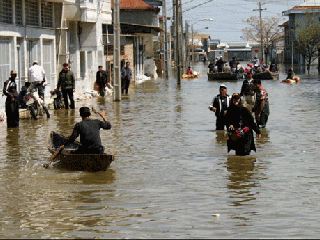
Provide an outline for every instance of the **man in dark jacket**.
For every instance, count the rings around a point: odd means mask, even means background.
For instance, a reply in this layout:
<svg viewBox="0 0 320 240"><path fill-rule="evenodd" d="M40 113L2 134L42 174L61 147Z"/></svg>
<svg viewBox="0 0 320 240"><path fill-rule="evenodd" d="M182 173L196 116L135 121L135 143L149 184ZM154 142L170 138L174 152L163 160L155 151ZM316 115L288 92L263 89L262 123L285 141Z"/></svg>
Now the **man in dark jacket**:
<svg viewBox="0 0 320 240"><path fill-rule="evenodd" d="M102 68L104 67L100 66L99 65L98 70L96 74L96 84L98 85L99 89L100 96L105 96L105 88L107 84L107 72Z"/></svg>
<svg viewBox="0 0 320 240"><path fill-rule="evenodd" d="M238 60L237 62L236 57L233 57L231 61L230 60L229 65L231 68L232 72L237 72L238 70L237 68L238 64Z"/></svg>
<svg viewBox="0 0 320 240"><path fill-rule="evenodd" d="M132 75L132 69L130 67L130 63L128 62L127 61L126 66L124 66L121 70L121 81L122 95L125 91L127 95L128 94L128 90L130 83Z"/></svg>
<svg viewBox="0 0 320 240"><path fill-rule="evenodd" d="M243 82L240 93L240 97L241 95L243 98L243 105L251 110L253 108L254 102L254 92L253 85L252 80L253 82L252 73L247 71L246 78Z"/></svg>
<svg viewBox="0 0 320 240"><path fill-rule="evenodd" d="M218 72L222 72L223 71L223 67L226 62L227 61L223 61L223 59L221 55L219 59L216 63L218 70Z"/></svg>
<svg viewBox="0 0 320 240"><path fill-rule="evenodd" d="M73 72L69 69L69 65L67 63L63 63L63 68L59 74L59 77L57 87L60 90L58 91L62 91L63 96L65 105L66 110L67 109L69 108L68 98L69 96L70 102L70 108L73 109L75 108L75 104L74 99L73 92L75 92L75 80Z"/></svg>
<svg viewBox="0 0 320 240"><path fill-rule="evenodd" d="M214 98L211 105L209 106L209 110L215 112L216 120L216 130L224 130L224 126L227 126L227 122L226 118L227 108L229 107L231 98L227 93L227 88L226 86L222 84L219 89L220 92L221 93L214 97Z"/></svg>
<svg viewBox="0 0 320 240"><path fill-rule="evenodd" d="M102 145L100 135L100 129L107 129L105 130L111 129L111 124L107 120L105 116L105 111L100 112L100 115L103 119L103 121L96 119L91 119L89 118L91 114L89 107L80 107L80 116L82 117L82 121L75 124L72 135L68 139L64 145L67 145L74 142L80 134L80 139L81 147L73 152L75 154L104 154L104 148Z"/></svg>
<svg viewBox="0 0 320 240"><path fill-rule="evenodd" d="M19 112L19 106L18 97L17 86L15 82L15 79L17 75L17 71L16 70L12 70L10 74L10 78L4 83L3 94L7 96L6 100L5 107L7 119L7 127L10 128L14 128L19 126L19 119L20 121Z"/></svg>

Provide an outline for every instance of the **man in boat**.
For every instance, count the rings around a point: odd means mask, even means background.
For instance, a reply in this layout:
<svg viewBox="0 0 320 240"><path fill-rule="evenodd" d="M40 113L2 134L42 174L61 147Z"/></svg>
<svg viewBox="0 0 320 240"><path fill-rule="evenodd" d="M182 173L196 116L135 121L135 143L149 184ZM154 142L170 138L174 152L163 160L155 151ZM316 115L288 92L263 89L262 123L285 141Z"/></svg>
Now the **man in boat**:
<svg viewBox="0 0 320 240"><path fill-rule="evenodd" d="M189 66L187 70L187 74L190 75L194 74L193 73L190 66Z"/></svg>
<svg viewBox="0 0 320 240"><path fill-rule="evenodd" d="M254 94L253 85L252 80L253 82L252 74L249 70L246 75L246 79L244 80L241 88L240 95L243 99L243 105L251 110L253 108L254 102Z"/></svg>
<svg viewBox="0 0 320 240"><path fill-rule="evenodd" d="M270 66L270 71L273 72L277 72L278 71L278 67L276 63L276 61L277 60L273 59Z"/></svg>
<svg viewBox="0 0 320 240"><path fill-rule="evenodd" d="M253 109L252 110L255 114L256 124L257 122L258 127L263 128L265 128L267 123L269 114L270 114L269 107L268 94L261 84L261 80L259 79L255 79L251 82L253 83L253 87L255 94L255 104Z"/></svg>
<svg viewBox="0 0 320 240"><path fill-rule="evenodd" d="M226 62L225 61L224 62L222 57L221 55L219 59L216 63L218 70L218 72L222 72L223 71L223 67Z"/></svg>
<svg viewBox="0 0 320 240"><path fill-rule="evenodd" d="M300 78L294 75L296 74L293 72L293 68L291 66L288 71L288 74L286 79L288 80L288 79L296 81L298 84L300 82Z"/></svg>
<svg viewBox="0 0 320 240"><path fill-rule="evenodd" d="M216 120L216 130L224 130L224 126L227 126L226 116L227 112L227 108L228 108L230 104L231 98L227 93L227 87L223 84L222 84L219 89L220 92L221 93L214 97L214 98L211 105L209 106L209 110L215 112Z"/></svg>
<svg viewBox="0 0 320 240"><path fill-rule="evenodd" d="M231 71L231 68L228 63L226 63L223 68L223 72L228 73L232 72Z"/></svg>
<svg viewBox="0 0 320 240"><path fill-rule="evenodd" d="M103 119L103 121L96 119L90 119L91 113L89 107L81 107L79 111L80 111L80 116L82 117L82 121L75 124L72 134L68 139L64 145L67 145L74 142L80 134L80 139L81 147L71 153L78 154L104 154L104 148L101 143L100 132L101 128L106 130L111 129L111 123L106 119L104 110L101 111L100 114Z"/></svg>
<svg viewBox="0 0 320 240"><path fill-rule="evenodd" d="M232 72L234 72L234 73L238 71L237 66L238 68L238 63L239 63L236 59L236 57L233 57L231 61L230 60L229 65L231 68Z"/></svg>
<svg viewBox="0 0 320 240"><path fill-rule="evenodd" d="M209 66L208 64L209 72L212 73L215 71L215 66L214 62L210 62Z"/></svg>

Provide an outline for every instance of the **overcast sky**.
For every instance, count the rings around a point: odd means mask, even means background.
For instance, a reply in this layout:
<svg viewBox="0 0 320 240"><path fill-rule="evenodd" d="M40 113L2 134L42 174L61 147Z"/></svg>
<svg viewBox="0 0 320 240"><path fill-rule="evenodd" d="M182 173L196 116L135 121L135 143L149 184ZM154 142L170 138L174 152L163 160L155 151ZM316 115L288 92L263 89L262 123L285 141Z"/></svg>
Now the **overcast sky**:
<svg viewBox="0 0 320 240"><path fill-rule="evenodd" d="M208 0L182 0L183 11L183 21L190 20L189 24L193 24L194 30L210 35L212 39L219 39L223 42L244 41L240 38L242 35L241 29L246 27L246 25L243 21L252 16L256 16L259 17L259 11L252 11L255 9L259 9L259 1L255 0L213 0L205 4ZM290 9L298 5L302 4L304 0L266 0L261 1L262 9L267 9L262 11L262 17L280 17L283 22L288 20L288 17L282 17L282 12ZM172 0L167 0L167 15L172 17ZM197 21L204 18L213 18L214 21ZM197 5L202 5L191 10L185 11ZM209 29L204 29L205 27L209 27Z"/></svg>

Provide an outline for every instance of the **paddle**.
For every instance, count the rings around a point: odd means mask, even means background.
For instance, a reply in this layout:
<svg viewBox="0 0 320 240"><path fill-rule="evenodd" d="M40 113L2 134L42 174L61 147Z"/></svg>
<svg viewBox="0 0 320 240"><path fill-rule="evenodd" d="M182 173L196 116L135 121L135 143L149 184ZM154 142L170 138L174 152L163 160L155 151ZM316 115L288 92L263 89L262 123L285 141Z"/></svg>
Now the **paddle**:
<svg viewBox="0 0 320 240"><path fill-rule="evenodd" d="M65 145L61 145L63 146L60 146L56 152L50 157L49 161L50 161L49 163L45 163L43 166L44 168L48 168L53 161L54 163L55 158L59 155L60 155L62 151L65 147Z"/></svg>
<svg viewBox="0 0 320 240"><path fill-rule="evenodd" d="M99 112L96 111L95 108L92 107L92 111L96 114L100 115L103 119L104 121L108 121L107 120L103 114ZM104 110L103 111L104 113Z"/></svg>

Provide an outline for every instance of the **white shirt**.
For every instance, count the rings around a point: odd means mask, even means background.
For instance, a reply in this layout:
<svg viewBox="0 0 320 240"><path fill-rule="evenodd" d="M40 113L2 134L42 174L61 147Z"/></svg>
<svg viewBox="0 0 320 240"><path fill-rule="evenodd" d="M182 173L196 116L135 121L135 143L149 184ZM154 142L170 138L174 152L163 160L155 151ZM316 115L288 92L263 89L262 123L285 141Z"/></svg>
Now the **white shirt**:
<svg viewBox="0 0 320 240"><path fill-rule="evenodd" d="M29 69L29 82L41 82L44 78L45 80L45 72L42 66L40 66L36 64L32 66Z"/></svg>

